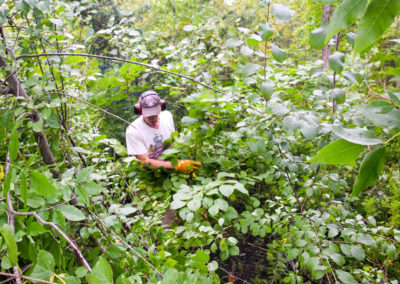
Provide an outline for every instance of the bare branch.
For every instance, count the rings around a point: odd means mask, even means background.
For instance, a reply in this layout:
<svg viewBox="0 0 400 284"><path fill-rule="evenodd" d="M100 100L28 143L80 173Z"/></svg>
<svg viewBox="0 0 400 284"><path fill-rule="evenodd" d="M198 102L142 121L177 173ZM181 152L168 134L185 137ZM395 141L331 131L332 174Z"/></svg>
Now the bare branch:
<svg viewBox="0 0 400 284"><path fill-rule="evenodd" d="M105 56L89 54L79 53L44 53L42 54L23 54L16 57L16 61L23 58L32 58L48 56L74 56L91 57L98 58L115 61L128 63L137 65L152 69L158 71L166 73L186 79L195 83L201 85L206 88L214 91L221 94L225 94L225 93L206 84L191 77L183 75L170 71L159 68L152 65L133 61L120 58Z"/></svg>
<svg viewBox="0 0 400 284"><path fill-rule="evenodd" d="M54 284L54 282L51 282L39 279L29 277L21 275L21 276L16 275L18 274L14 274L8 273L0 272L0 275L3 276L15 278L21 277L20 278L34 282L45 283Z"/></svg>

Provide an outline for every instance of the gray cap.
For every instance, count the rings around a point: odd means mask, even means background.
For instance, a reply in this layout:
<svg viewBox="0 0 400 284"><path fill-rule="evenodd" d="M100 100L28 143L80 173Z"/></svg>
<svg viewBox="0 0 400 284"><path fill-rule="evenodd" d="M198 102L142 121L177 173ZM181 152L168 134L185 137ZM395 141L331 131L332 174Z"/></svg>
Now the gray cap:
<svg viewBox="0 0 400 284"><path fill-rule="evenodd" d="M142 110L142 113L143 117L146 117L158 115L161 111L161 101L158 95L155 91L146 91L141 95L140 100L139 102Z"/></svg>

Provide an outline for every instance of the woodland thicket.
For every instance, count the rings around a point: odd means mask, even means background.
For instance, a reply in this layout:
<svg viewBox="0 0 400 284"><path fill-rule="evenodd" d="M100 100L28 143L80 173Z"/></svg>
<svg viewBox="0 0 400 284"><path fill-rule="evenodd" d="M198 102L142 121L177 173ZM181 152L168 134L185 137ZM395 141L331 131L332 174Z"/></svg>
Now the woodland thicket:
<svg viewBox="0 0 400 284"><path fill-rule="evenodd" d="M0 0L0 184L0 282L77 283L398 283L400 272L400 171L399 167L400 131L400 0L318 0L296 1L268 0L160 1L106 0ZM172 147L163 153L174 165L180 158L202 161L201 169L192 174L148 168L126 154L125 129L135 118L133 109L141 92L154 89L167 101L178 131L171 138ZM163 225L163 218L170 208L177 214L170 227Z"/></svg>

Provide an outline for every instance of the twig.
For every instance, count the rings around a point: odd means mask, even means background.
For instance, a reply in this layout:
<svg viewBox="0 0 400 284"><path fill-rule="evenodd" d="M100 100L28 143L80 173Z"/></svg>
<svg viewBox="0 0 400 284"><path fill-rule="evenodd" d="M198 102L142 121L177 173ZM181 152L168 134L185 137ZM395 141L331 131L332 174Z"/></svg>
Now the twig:
<svg viewBox="0 0 400 284"><path fill-rule="evenodd" d="M23 58L32 58L48 56L72 56L91 57L105 59L115 61L128 63L138 65L152 69L158 71L166 73L183 78L198 84L206 88L225 95L225 93L206 84L191 77L180 74L153 66L149 64L128 60L121 58L105 56L89 54L81 53L43 53L41 54L23 54L16 57L16 61Z"/></svg>
<svg viewBox="0 0 400 284"><path fill-rule="evenodd" d="M163 277L163 274L159 271L158 271L156 267L155 267L144 257L131 246L120 237L112 230L107 226L104 223L100 218L89 209L86 206L86 208L91 215L93 217L102 224L103 227L110 231L112 235L116 238L122 243L131 251L137 256L141 259L147 264L157 273L161 276Z"/></svg>
<svg viewBox="0 0 400 284"><path fill-rule="evenodd" d="M37 212L21 212L13 211L12 213L16 215L23 216L32 216L38 220L41 224L52 227L54 229L65 239L75 252L78 256L83 266L85 266L90 273L92 270L90 266L84 257L79 249L69 237L54 223L45 221L38 215L37 216Z"/></svg>
<svg viewBox="0 0 400 284"><path fill-rule="evenodd" d="M217 268L223 271L229 275L227 276L231 276L235 277L235 279L242 281L244 283L251 283L246 280L240 278L234 275L233 275L228 271L221 267L219 267Z"/></svg>
<svg viewBox="0 0 400 284"><path fill-rule="evenodd" d="M137 128L129 122L122 118L116 115L90 103L83 99L70 95L65 93L53 92L49 92L49 94L58 94L72 98L82 102L105 113L111 116L112 116L117 119L124 122L125 123L135 128Z"/></svg>
<svg viewBox="0 0 400 284"><path fill-rule="evenodd" d="M39 279L28 277L23 275L19 276L16 274L14 274L1 272L0 273L1 276L5 276L15 278L21 277L20 278L34 282L45 283L54 284L54 282L51 282Z"/></svg>

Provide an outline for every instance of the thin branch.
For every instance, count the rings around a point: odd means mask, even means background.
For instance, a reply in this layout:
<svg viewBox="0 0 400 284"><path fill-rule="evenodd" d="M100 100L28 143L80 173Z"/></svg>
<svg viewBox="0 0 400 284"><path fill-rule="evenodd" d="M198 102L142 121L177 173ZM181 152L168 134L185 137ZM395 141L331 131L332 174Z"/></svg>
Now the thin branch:
<svg viewBox="0 0 400 284"><path fill-rule="evenodd" d="M102 224L103 227L110 231L112 235L116 238L122 243L132 252L141 259L147 264L156 272L161 276L163 277L163 274L159 271L158 271L156 267L155 267L143 256L138 252L131 246L120 237L112 230L104 224L104 223L99 217L86 207L86 208L91 215L93 217Z"/></svg>
<svg viewBox="0 0 400 284"><path fill-rule="evenodd" d="M34 282L45 283L54 284L54 282L51 282L35 278L28 277L23 275L21 275L20 278ZM14 274L1 272L0 273L1 276L5 276L14 278L18 278L19 276L16 274Z"/></svg>
<svg viewBox="0 0 400 284"><path fill-rule="evenodd" d="M49 92L49 94L58 94L69 97L82 102L105 113L135 128L137 128L129 122L122 118L110 112L92 104L85 100L65 93L51 92Z"/></svg>
<svg viewBox="0 0 400 284"><path fill-rule="evenodd" d="M40 54L23 54L16 57L16 61L23 58L30 58L54 56L72 56L91 57L98 58L115 61L128 63L137 65L152 69L158 71L166 73L186 79L195 83L201 85L206 88L225 95L225 93L206 84L191 77L180 74L153 66L149 64L128 60L121 58L105 56L89 54L81 53L44 53Z"/></svg>
<svg viewBox="0 0 400 284"><path fill-rule="evenodd" d="M23 216L32 216L38 220L41 224L52 227L54 229L65 239L75 252L78 256L83 266L85 266L90 273L92 270L90 266L84 257L79 249L71 239L54 223L52 222L48 222L44 220L38 215L37 216L37 212L21 212L13 211L12 213L16 215Z"/></svg>

